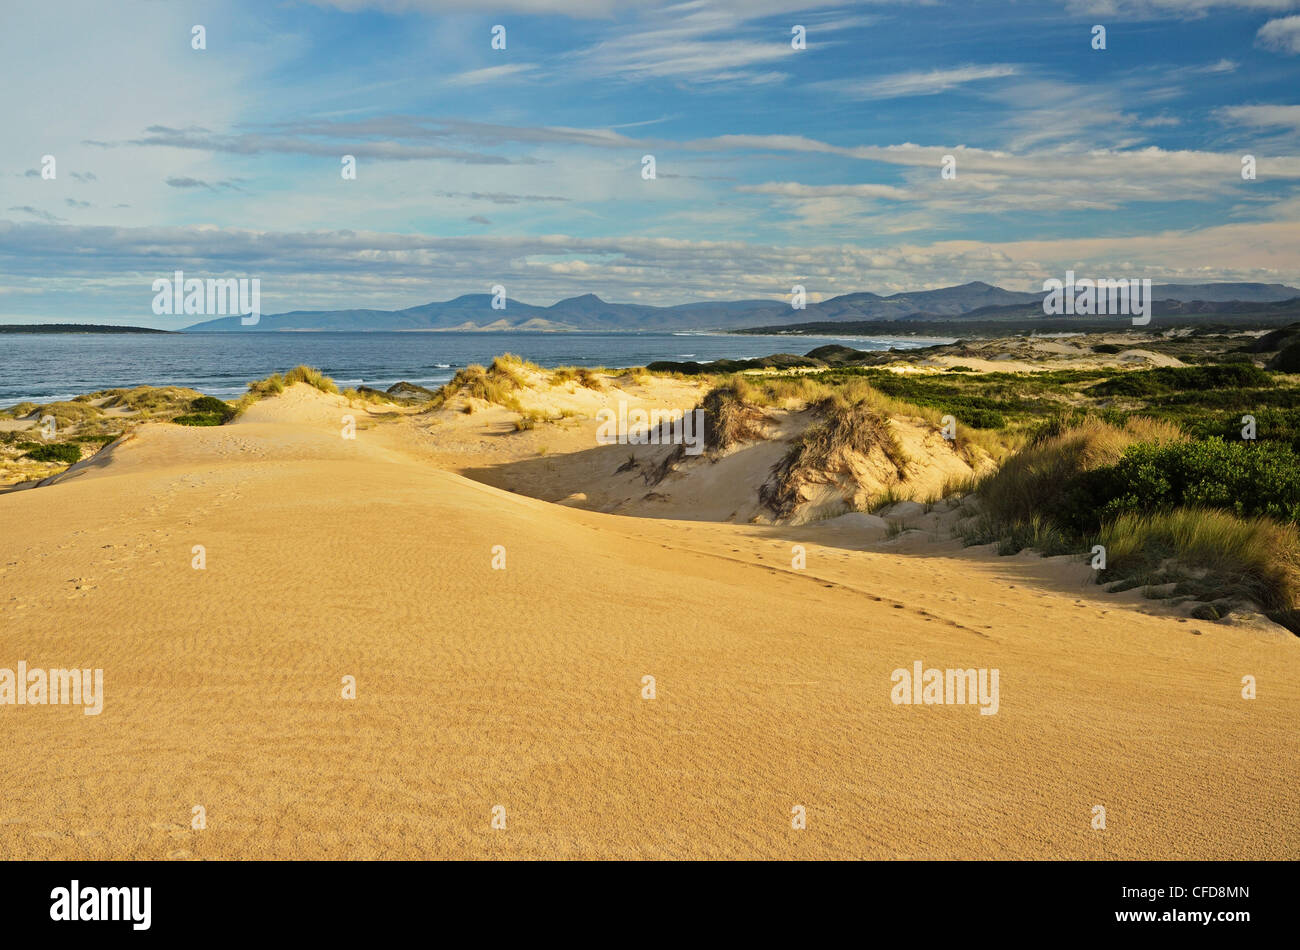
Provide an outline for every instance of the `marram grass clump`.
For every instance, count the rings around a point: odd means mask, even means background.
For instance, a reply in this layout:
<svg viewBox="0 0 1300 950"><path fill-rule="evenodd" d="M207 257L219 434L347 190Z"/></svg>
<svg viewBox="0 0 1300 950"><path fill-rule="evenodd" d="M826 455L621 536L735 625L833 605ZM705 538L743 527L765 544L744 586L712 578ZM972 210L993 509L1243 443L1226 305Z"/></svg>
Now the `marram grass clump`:
<svg viewBox="0 0 1300 950"><path fill-rule="evenodd" d="M320 370L300 364L283 375L276 373L263 379L248 383L248 391L238 402L235 407L236 414L241 413L260 399L281 394L287 387L300 382L312 386L325 393L337 395L339 391L333 379L323 374Z"/></svg>

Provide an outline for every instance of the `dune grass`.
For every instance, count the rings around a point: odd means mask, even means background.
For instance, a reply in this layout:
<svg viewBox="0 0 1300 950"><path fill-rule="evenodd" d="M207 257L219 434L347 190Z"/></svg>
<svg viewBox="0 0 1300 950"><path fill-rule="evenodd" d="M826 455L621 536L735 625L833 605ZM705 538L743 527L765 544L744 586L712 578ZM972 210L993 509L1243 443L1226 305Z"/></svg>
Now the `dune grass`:
<svg viewBox="0 0 1300 950"><path fill-rule="evenodd" d="M240 414L259 400L283 393L287 387L300 382L312 386L325 393L336 395L340 394L338 388L333 379L323 374L320 370L304 365L298 365L284 374L275 373L261 380L253 381L247 384L248 390L235 405L235 415Z"/></svg>
<svg viewBox="0 0 1300 950"><path fill-rule="evenodd" d="M874 406L869 395L860 392L852 396L837 391L810 407L821 418L794 440L791 448L773 470L771 478L760 489L760 500L780 518L789 518L804 500L800 489L809 482L823 480L829 475L849 474L848 458L852 452L864 458L879 452L894 469L899 480L906 478L906 467L910 461L893 431L888 418Z"/></svg>
<svg viewBox="0 0 1300 950"><path fill-rule="evenodd" d="M707 451L714 454L726 451L735 446L745 442L760 440L766 437L764 425L765 416L759 407L761 403L754 399L755 394L743 377L737 376L730 378L726 383L709 391L700 404L705 411L704 444Z"/></svg>
<svg viewBox="0 0 1300 950"><path fill-rule="evenodd" d="M1283 524L1264 516L1243 518L1226 511L1197 508L1180 508L1169 511L1122 514L1103 526L1099 538L1107 553L1107 567L1101 580L1123 579L1150 586L1176 582L1175 593L1188 595L1200 600L1243 600L1256 604L1294 630L1293 619L1296 606L1300 603L1300 532L1294 524Z"/></svg>
<svg viewBox="0 0 1300 950"><path fill-rule="evenodd" d="M605 385L597 373L590 369L582 367L561 367L551 371L550 379L551 385L558 385L573 381L579 386L597 391L604 391Z"/></svg>
<svg viewBox="0 0 1300 950"><path fill-rule="evenodd" d="M61 401L46 404L35 408L39 409L39 417L43 419L47 414L55 419L56 428L60 429L95 422L103 416L102 410L96 407L71 401Z"/></svg>
<svg viewBox="0 0 1300 950"><path fill-rule="evenodd" d="M163 414L176 411L184 408L195 399L203 395L197 391L186 387L167 386L159 387L142 386L129 389L114 389L101 391L77 399L97 400L103 398L102 408L122 408L145 414Z"/></svg>
<svg viewBox="0 0 1300 950"><path fill-rule="evenodd" d="M862 376L833 377L827 374L775 375L736 374L722 380L714 391L751 409L773 408L794 411L815 407L826 409L864 405L886 418L912 418L941 429L946 413L928 406L918 405L882 392ZM1007 457L1025 442L1025 433L1008 430L987 430L964 424L959 417L954 448L972 466L979 463L983 454L996 461Z"/></svg>
<svg viewBox="0 0 1300 950"><path fill-rule="evenodd" d="M1185 438L1179 429L1170 423L1135 416L1120 427L1094 418L1069 427L1052 420L1042 427L1025 448L1006 459L997 471L980 480L977 485L988 530L1023 536L1035 517L1041 518L1046 512L1074 523L1072 515L1082 505L1077 475L1116 463L1129 446L1141 442L1160 444Z"/></svg>
<svg viewBox="0 0 1300 950"><path fill-rule="evenodd" d="M328 394L339 395L339 390L333 379L325 375L318 369L304 365L298 365L283 376L283 382L286 387L301 382Z"/></svg>
<svg viewBox="0 0 1300 950"><path fill-rule="evenodd" d="M350 402L361 402L382 405L402 405L403 401L373 388L364 386L359 389L349 387L340 394Z"/></svg>
<svg viewBox="0 0 1300 950"><path fill-rule="evenodd" d="M472 364L458 371L452 379L437 390L427 408L434 410L444 408L455 398L476 399L510 409L517 412L522 412L516 393L525 388L526 380L521 371L525 370L543 372L541 368L513 354L509 353L496 357L487 368L479 364ZM461 411L472 412L473 407L471 403L466 402Z"/></svg>
<svg viewBox="0 0 1300 950"><path fill-rule="evenodd" d="M1232 511L1254 497L1248 478L1217 505L1192 503L1217 494L1176 490L1179 459L1203 460L1207 450L1223 445L1217 440L1192 440L1170 421L1134 416L1120 426L1096 419L1053 420L1042 427L1027 447L977 484L978 512L958 528L967 544L997 542L999 554L1013 554L1029 547L1047 556L1072 553L1083 557L1097 542L1106 548L1107 566L1098 579L1115 591L1144 587L1151 592L1173 584L1173 594L1203 601L1253 604L1293 631L1300 631L1300 535L1294 522L1254 512L1275 510L1267 507ZM1220 453L1232 461L1240 454L1267 461L1283 447L1222 446ZM1207 463L1219 482L1242 475L1211 452ZM1260 478L1255 495L1283 491L1274 478Z"/></svg>

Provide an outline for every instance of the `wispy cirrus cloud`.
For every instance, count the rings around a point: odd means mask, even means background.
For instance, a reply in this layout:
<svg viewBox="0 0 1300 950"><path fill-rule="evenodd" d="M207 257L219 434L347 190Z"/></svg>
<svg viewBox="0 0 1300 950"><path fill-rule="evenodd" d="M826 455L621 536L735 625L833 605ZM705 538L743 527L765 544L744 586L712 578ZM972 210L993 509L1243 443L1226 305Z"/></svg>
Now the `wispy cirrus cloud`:
<svg viewBox="0 0 1300 950"><path fill-rule="evenodd" d="M66 220L53 214L29 205L23 206L12 206L7 209L10 212L17 212L35 217L45 222L54 223L60 222Z"/></svg>
<svg viewBox="0 0 1300 950"><path fill-rule="evenodd" d="M662 5L643 5L638 18L605 39L576 54L577 68L592 75L638 80L666 79L687 80L697 83L756 85L784 82L789 74L776 66L794 63L790 58L803 52L792 48L791 33L794 23L806 26L808 50L820 43L839 43L839 30L863 26L871 20L860 15L816 20L809 24L800 23L800 13L825 9L827 4L810 0L745 0L741 2L709 2L705 0L689 0ZM760 21L780 14L788 20L779 27ZM826 22L819 35L815 25L819 22Z"/></svg>
<svg viewBox="0 0 1300 950"><path fill-rule="evenodd" d="M203 189L211 191L229 190L238 191L244 191L240 186L244 179L233 179L211 182L191 177L179 176L173 176L165 179L165 183L171 187L181 189Z"/></svg>
<svg viewBox="0 0 1300 950"><path fill-rule="evenodd" d="M1215 116L1223 121L1242 126L1265 129L1270 128L1278 128L1300 131L1300 105L1240 105L1223 107L1215 110Z"/></svg>
<svg viewBox="0 0 1300 950"><path fill-rule="evenodd" d="M495 204L508 205L535 202L566 202L572 200L566 197L538 195L525 195L495 192L482 193L478 192L437 192L438 197L461 198L478 201L485 201Z"/></svg>
<svg viewBox="0 0 1300 950"><path fill-rule="evenodd" d="M741 185L736 187L737 192L770 195L782 197L803 199L808 198L861 198L884 199L896 201L913 200L916 196L905 189L887 185L875 184L812 185L786 181L765 183L754 185Z"/></svg>
<svg viewBox="0 0 1300 950"><path fill-rule="evenodd" d="M1015 64L988 64L984 65L968 65L950 68L908 71L867 79L830 80L813 84L818 88L826 89L854 99L873 100L934 95L953 90L970 83L1019 75L1020 70Z"/></svg>
<svg viewBox="0 0 1300 950"><path fill-rule="evenodd" d="M203 128L178 129L161 126L150 126L143 137L116 142L84 140L82 144L105 148L128 146L163 147L239 155L257 155L271 153L337 157L344 153L384 161L414 161L438 159L474 164L501 165L536 162L533 158L508 156L392 140L350 140L342 136L313 138L303 135L260 133L219 134ZM330 127L326 122L315 125L323 131Z"/></svg>
<svg viewBox="0 0 1300 950"><path fill-rule="evenodd" d="M516 79L531 78L539 71L537 65L532 63L511 63L466 71L447 78L443 81L450 86L469 86L501 83Z"/></svg>
<svg viewBox="0 0 1300 950"><path fill-rule="evenodd" d="M433 15L448 14L479 13L484 9L481 0L305 0L313 5L332 8L349 13L373 10L394 14L420 13ZM617 9L616 0L494 0L491 9L495 12L535 15L556 15L570 17L608 17Z"/></svg>
<svg viewBox="0 0 1300 950"><path fill-rule="evenodd" d="M1203 17L1214 11L1235 10L1271 12L1292 9L1300 5L1300 0L1069 0L1066 7L1070 12L1094 15L1106 15L1135 19L1155 19L1165 17Z"/></svg>

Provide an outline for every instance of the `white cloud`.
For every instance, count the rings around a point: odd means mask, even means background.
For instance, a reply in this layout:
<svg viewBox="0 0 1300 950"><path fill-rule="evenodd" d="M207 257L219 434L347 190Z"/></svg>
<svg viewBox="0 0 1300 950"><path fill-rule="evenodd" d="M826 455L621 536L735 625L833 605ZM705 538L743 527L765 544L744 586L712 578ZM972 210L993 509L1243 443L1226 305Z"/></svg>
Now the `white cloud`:
<svg viewBox="0 0 1300 950"><path fill-rule="evenodd" d="M536 71L537 65L530 63L512 63L466 71L450 77L444 80L448 85L463 86L500 82L521 78Z"/></svg>
<svg viewBox="0 0 1300 950"><path fill-rule="evenodd" d="M356 12L371 9L394 14L416 13L427 14L460 14L485 12L483 0L306 0L317 6L330 7L347 12ZM490 6L492 12L530 14L560 15L578 18L608 17L621 5L614 0L495 0Z"/></svg>
<svg viewBox="0 0 1300 950"><path fill-rule="evenodd" d="M953 68L903 72L865 80L835 80L811 84L817 87L830 89L851 98L870 100L932 95L948 91L968 83L1017 75L1019 68L1010 64L989 64L985 65L970 65Z"/></svg>
<svg viewBox="0 0 1300 950"><path fill-rule="evenodd" d="M1300 0L1070 0L1066 5L1069 12L1101 16L1112 16L1135 19L1155 19L1166 16L1190 18L1203 16L1217 9L1236 9L1271 12L1288 10L1300 5Z"/></svg>
<svg viewBox="0 0 1300 950"><path fill-rule="evenodd" d="M1246 106L1226 106L1215 110L1215 115L1221 119L1235 124L1258 128L1282 127L1300 131L1300 105L1260 105Z"/></svg>
<svg viewBox="0 0 1300 950"><path fill-rule="evenodd" d="M583 238L564 235L447 237L370 231L260 232L227 228L117 228L15 223L0 219L0 263L8 276L5 291L23 300L38 286L51 307L103 308L89 317L148 313L152 279L178 268L195 273L245 274L261 277L265 312L356 306L398 308L487 289L493 282L505 282L514 298L538 304L597 289L606 299L668 304L694 299L739 299L783 294L793 273L806 277L809 289L832 294L867 289L879 292L942 286L976 279L1024 290L1068 266L1168 280L1257 280L1295 283L1300 281L1300 247L1293 224L1295 206L1280 210L1282 220L1223 224L1198 230L1161 232L1129 236L998 242L974 241L904 242L871 247L821 243L807 246L626 236Z"/></svg>
<svg viewBox="0 0 1300 950"><path fill-rule="evenodd" d="M1262 47L1292 54L1300 54L1300 15L1296 15L1269 21L1260 28L1257 34L1257 43Z"/></svg>
<svg viewBox="0 0 1300 950"><path fill-rule="evenodd" d="M688 0L677 3L641 7L642 15L604 40L575 55L578 69L595 76L642 80L655 78L685 80L700 83L771 83L786 80L786 73L769 67L803 53L792 49L790 27L754 26L754 21L778 14L793 16L827 6L814 0ZM865 18L852 18L823 30L823 34L865 25ZM808 22L808 51L814 50L819 42L839 42L821 39L813 22Z"/></svg>
<svg viewBox="0 0 1300 950"><path fill-rule="evenodd" d="M886 185L874 184L812 185L788 181L736 186L736 190L740 192L772 195L794 198L880 198L897 201L908 200L914 196L904 189Z"/></svg>

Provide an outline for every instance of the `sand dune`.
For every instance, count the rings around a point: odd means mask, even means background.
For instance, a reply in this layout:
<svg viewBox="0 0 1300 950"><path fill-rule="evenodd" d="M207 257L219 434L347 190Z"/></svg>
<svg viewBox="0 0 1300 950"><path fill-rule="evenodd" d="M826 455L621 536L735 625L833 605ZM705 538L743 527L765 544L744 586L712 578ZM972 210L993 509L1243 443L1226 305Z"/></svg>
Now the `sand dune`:
<svg viewBox="0 0 1300 950"><path fill-rule="evenodd" d="M1053 562L899 543L867 545L851 520L792 528L623 517L554 504L467 479L430 460L455 457L471 468L499 457L414 426L389 426L336 398L299 386L252 407L237 424L204 430L151 424L53 485L0 496L0 666L102 667L106 699L98 717L67 706L0 706L6 753L0 764L0 855L19 858L474 857L803 857L1294 858L1300 855L1296 715L1300 708L1300 640L1274 631L1189 621L1104 594ZM927 667L998 668L1002 694L996 716L969 706L893 705L890 672L919 660ZM344 413L356 416L357 439L340 437ZM1240 697L1246 674L1258 680L1258 699ZM1106 807L1106 830L1090 827L1094 805ZM792 807L805 806L807 829L791 828ZM806 569L792 569L792 545L806 548ZM356 699L341 698L343 676L356 677ZM642 699L643 676L654 676L657 698ZM205 808L206 829L191 828L193 806ZM564 435L523 432L523 446ZM205 548L206 570L192 568L194 545ZM505 547L506 570L492 569L496 545ZM491 827L499 804L507 827Z"/></svg>

